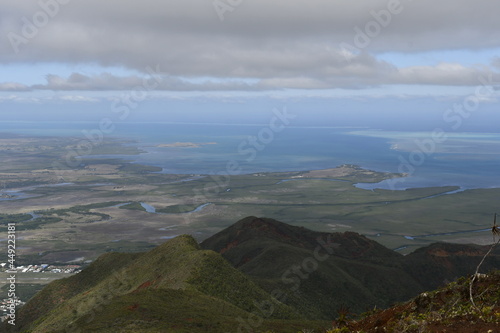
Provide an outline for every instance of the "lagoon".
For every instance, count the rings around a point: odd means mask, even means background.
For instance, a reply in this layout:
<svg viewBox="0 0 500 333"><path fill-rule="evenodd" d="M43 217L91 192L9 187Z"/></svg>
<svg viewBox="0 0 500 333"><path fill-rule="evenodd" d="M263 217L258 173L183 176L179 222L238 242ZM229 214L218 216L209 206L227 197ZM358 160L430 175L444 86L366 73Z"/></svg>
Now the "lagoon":
<svg viewBox="0 0 500 333"><path fill-rule="evenodd" d="M411 132L383 131L379 129L360 129L327 127L290 126L270 137L258 138L264 125L222 124L148 123L122 123L107 137L131 140L145 153L137 155L113 155L136 163L161 167L164 173L181 174L228 174L228 164L237 165L237 174L265 172L299 171L325 169L344 164L353 164L377 171L402 172L410 174L401 181L387 180L377 184L357 184L364 189L380 188L401 190L415 187L458 186L463 189L500 187L500 135L493 133L451 133L444 142L436 143L432 150L420 148L419 143L428 141L432 134L428 132ZM57 122L2 122L0 126L0 133L53 136L69 136L85 138L84 131L94 128L92 123L86 122L61 123Z"/></svg>

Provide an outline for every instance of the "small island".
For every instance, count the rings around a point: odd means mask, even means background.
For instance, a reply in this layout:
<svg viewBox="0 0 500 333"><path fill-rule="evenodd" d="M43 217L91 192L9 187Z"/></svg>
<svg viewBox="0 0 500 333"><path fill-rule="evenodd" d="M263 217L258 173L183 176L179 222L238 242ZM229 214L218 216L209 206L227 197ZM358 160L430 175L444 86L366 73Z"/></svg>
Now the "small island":
<svg viewBox="0 0 500 333"><path fill-rule="evenodd" d="M176 143L160 144L156 145L156 147L161 148L199 148L202 147L200 146L218 144L215 142L193 143L194 142L174 142Z"/></svg>

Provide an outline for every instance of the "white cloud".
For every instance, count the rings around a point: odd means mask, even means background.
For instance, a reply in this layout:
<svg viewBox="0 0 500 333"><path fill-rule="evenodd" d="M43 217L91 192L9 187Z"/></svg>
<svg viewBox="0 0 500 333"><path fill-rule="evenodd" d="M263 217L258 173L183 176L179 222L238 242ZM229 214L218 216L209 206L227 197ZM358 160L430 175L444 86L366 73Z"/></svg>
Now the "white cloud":
<svg viewBox="0 0 500 333"><path fill-rule="evenodd" d="M24 84L12 82L8 82L4 83L0 83L0 91L26 91L30 90L30 88Z"/></svg>
<svg viewBox="0 0 500 333"><path fill-rule="evenodd" d="M75 95L65 95L61 96L57 96L56 98L53 99L69 102L98 102L101 100L94 98L85 96Z"/></svg>
<svg viewBox="0 0 500 333"><path fill-rule="evenodd" d="M500 79L500 73L494 71L490 68L480 68L466 67L460 64L454 63L441 63L435 66L418 66L403 68L399 70L397 74L393 78L395 83L412 84L449 85L468 85L472 86L481 84L480 77L486 77L491 74L494 75L493 82L498 82Z"/></svg>
<svg viewBox="0 0 500 333"><path fill-rule="evenodd" d="M355 56L359 59L341 67L327 66L315 73L309 72L309 76L293 72L290 68L289 75L265 77L256 80L236 79L207 79L193 80L183 79L167 75L143 76L138 75L130 76L117 76L110 73L104 73L97 75L84 75L76 72L66 77L51 74L46 76L46 83L27 86L20 83L0 83L0 91L33 91L38 90L61 91L123 91L144 90L149 92L155 91L255 91L290 89L358 89L388 85L477 86L481 84L480 78L487 78L493 85L500 81L500 73L487 68L466 67L460 64L446 63L441 63L435 66L416 66L401 68L397 68L387 63L378 61L368 56Z"/></svg>
<svg viewBox="0 0 500 333"><path fill-rule="evenodd" d="M211 1L184 0L178 1L145 0L140 1L106 0L71 1L52 9L53 18L47 14L47 22L38 22L38 28L30 30L26 23L42 18L45 11L39 4L50 2L1 0L0 34L6 38L0 38L0 63L38 63L57 62L76 65L97 64L103 67L119 66L147 74L146 68L160 66L164 79L158 89L176 91L257 90L289 88L310 89L341 88L361 88L392 84L477 85L477 77L492 68L475 68L449 63L444 58L440 65L399 68L377 58L377 53L392 52L401 54L440 50L500 48L500 21L496 16L500 10L500 2L485 0L472 1L466 0L417 1L401 0L397 12L381 19L383 13L389 13L388 0L375 0L368 2L345 0L334 1L314 0L259 0L245 1L224 15L225 20L221 22ZM56 73L47 76L45 84L27 87L22 83L0 83L0 91L30 90L127 90L141 84L142 76L121 77L108 73L89 75L74 73L67 78ZM359 30L370 36L366 47L355 44ZM360 49L361 53L340 48L343 42ZM196 84L184 78L214 77ZM500 68L498 58L487 66ZM11 42L16 35L23 39L13 46ZM379 32L366 30L378 26Z"/></svg>

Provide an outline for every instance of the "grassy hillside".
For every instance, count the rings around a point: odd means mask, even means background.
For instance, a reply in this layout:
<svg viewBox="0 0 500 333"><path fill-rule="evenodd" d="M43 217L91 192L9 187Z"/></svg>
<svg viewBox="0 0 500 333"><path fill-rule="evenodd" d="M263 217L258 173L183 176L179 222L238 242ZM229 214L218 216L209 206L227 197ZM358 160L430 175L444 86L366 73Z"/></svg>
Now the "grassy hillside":
<svg viewBox="0 0 500 333"><path fill-rule="evenodd" d="M489 247L438 243L421 249L409 255L403 256L357 233L323 233L288 225L272 219L248 217L199 244L192 236L184 235L172 239L148 252L135 254L109 253L102 256L79 274L51 283L18 311L15 328L4 323L1 331L14 332L283 332L296 333L306 328L324 333L334 320L344 325L345 313L360 313L375 308L386 308L453 280L462 275L471 275ZM398 305L390 312L375 312L381 318L349 323L353 329L377 332L375 326L385 324L395 332L421 327L427 321L441 318L437 325L448 324L448 315L456 313L453 320L481 320L486 326L499 321L498 285L500 272L477 281L473 288L479 309L472 308L465 302L467 280L461 280L449 286L441 292L423 294L406 305ZM498 249L491 253L483 264L481 273L500 266ZM498 284L490 288L490 282ZM438 312L448 307L445 313Z"/></svg>
<svg viewBox="0 0 500 333"><path fill-rule="evenodd" d="M305 328L315 329L323 331L329 323L299 320L284 320L272 319L262 320L239 308L221 300L196 291L165 289L153 290L149 289L135 292L114 299L95 314L93 321L83 317L73 325L85 332L172 332L181 332L185 333L198 332L236 332L240 325L244 333L246 327L250 327L257 332L268 332L273 331L295 333Z"/></svg>
<svg viewBox="0 0 500 333"><path fill-rule="evenodd" d="M61 332L73 328L78 331L116 332L118 327L122 332L135 331L150 331L155 332L166 330L176 332L192 332L231 327L248 318L258 309L255 304L272 305L272 310L263 317L271 321L258 323L260 328L279 324L281 319L303 319L296 311L273 298L242 273L235 269L218 254L212 251L202 250L192 237L184 235L173 239L147 253L139 254L107 254L102 256L93 264L79 274L50 284L19 311L16 329L37 332Z"/></svg>

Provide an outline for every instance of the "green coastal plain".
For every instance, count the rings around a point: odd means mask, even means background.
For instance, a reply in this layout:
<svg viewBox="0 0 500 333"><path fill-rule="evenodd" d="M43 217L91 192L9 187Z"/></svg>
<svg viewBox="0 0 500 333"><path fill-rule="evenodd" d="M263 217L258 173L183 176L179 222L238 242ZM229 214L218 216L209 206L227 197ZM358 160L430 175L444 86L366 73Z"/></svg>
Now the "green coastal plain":
<svg viewBox="0 0 500 333"><path fill-rule="evenodd" d="M396 249L404 254L431 243L440 241L460 243L490 244L493 240L490 231L493 215L498 209L499 188L468 190L452 193L459 188L454 186L409 189L402 191L380 190L367 190L355 187L356 183L380 182L385 179L403 177L404 175L366 170L354 165L334 166L330 169L248 174L196 175L161 173L161 168L130 163L112 155L135 155L143 152L126 140L108 139L91 146L81 147L81 138L33 137L5 134L0 136L0 231L0 262L7 262L7 223L16 222L16 264L83 263L93 260L103 253L112 251L129 252L145 251L178 235L189 234L201 241L246 216L262 216L318 231L333 232L354 231L373 239L391 249ZM93 158L77 156L78 151L84 151Z"/></svg>

